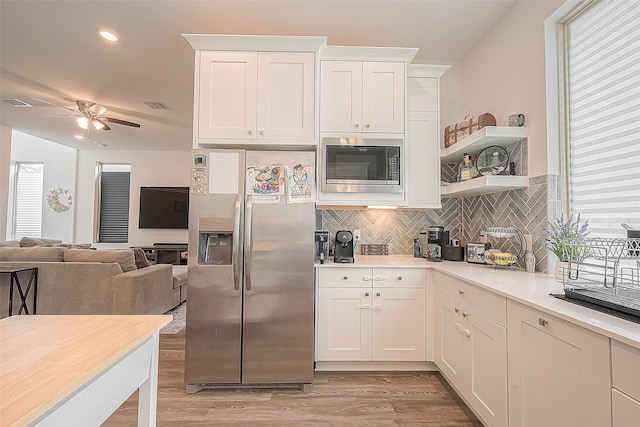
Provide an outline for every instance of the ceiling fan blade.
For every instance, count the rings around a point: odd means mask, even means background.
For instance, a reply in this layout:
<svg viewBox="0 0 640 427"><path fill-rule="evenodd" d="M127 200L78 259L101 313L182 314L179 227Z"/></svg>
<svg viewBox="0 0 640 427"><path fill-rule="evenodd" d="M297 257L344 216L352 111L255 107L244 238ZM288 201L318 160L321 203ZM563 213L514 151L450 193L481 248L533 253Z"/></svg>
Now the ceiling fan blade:
<svg viewBox="0 0 640 427"><path fill-rule="evenodd" d="M93 113L97 116L101 116L103 114L107 111L107 108L103 106L98 104L95 104L88 108L89 113L90 112Z"/></svg>
<svg viewBox="0 0 640 427"><path fill-rule="evenodd" d="M108 117L101 117L100 119L107 122L112 123L129 126L140 128L140 124L135 123L119 119Z"/></svg>
<svg viewBox="0 0 640 427"><path fill-rule="evenodd" d="M67 107L57 104L43 100L43 99L32 97L31 99L35 100L42 103L57 107L63 108L65 109L73 112L76 113L77 111Z"/></svg>

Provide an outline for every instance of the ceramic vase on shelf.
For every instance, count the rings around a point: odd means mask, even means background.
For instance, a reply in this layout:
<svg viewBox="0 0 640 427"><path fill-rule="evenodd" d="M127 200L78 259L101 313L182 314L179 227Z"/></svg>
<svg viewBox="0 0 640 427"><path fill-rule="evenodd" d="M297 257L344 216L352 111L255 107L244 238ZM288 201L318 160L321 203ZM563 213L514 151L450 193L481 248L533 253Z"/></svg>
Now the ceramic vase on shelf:
<svg viewBox="0 0 640 427"><path fill-rule="evenodd" d="M557 261L555 265L554 272L554 276L557 281L562 282L563 280L563 276L564 274L568 274L568 270L569 262Z"/></svg>

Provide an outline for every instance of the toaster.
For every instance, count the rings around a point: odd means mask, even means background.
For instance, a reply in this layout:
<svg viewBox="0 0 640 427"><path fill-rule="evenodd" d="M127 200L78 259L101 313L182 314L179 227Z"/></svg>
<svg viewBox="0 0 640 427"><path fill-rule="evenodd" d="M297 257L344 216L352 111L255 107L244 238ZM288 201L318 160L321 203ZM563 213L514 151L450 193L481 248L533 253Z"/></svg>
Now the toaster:
<svg viewBox="0 0 640 427"><path fill-rule="evenodd" d="M490 244L486 243L470 243L472 242L466 244L466 262L471 263L486 264L484 257L484 252L489 249Z"/></svg>

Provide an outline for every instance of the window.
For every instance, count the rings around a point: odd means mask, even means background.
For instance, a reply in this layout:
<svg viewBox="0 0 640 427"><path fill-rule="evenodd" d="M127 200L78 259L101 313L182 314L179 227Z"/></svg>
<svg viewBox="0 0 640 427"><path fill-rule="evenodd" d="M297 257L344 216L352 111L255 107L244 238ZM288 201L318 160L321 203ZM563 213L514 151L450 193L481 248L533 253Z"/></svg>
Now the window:
<svg viewBox="0 0 640 427"><path fill-rule="evenodd" d="M99 164L99 194L98 237L97 241L103 243L128 243L129 209L130 179L130 165Z"/></svg>
<svg viewBox="0 0 640 427"><path fill-rule="evenodd" d="M569 211L589 221L591 237L626 237L626 233L620 224L629 222L636 228L640 228L640 7L637 1L619 1L601 0L592 2L583 10L564 24L566 81L565 85L567 157Z"/></svg>
<svg viewBox="0 0 640 427"><path fill-rule="evenodd" d="M13 239L20 239L26 237L40 238L42 226L43 188L44 166L42 163L16 163L14 202L12 236Z"/></svg>

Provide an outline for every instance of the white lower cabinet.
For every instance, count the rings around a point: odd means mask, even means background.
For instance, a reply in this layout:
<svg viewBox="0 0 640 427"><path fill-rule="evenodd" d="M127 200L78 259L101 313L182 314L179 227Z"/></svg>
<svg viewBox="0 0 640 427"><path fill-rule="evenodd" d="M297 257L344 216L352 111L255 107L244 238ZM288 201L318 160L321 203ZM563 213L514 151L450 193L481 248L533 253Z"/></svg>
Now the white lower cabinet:
<svg viewBox="0 0 640 427"><path fill-rule="evenodd" d="M448 296L439 290L440 282L436 281L436 364L440 370L484 423L490 426L507 426L507 376L506 329L463 303Z"/></svg>
<svg viewBox="0 0 640 427"><path fill-rule="evenodd" d="M609 338L516 302L509 301L507 309L508 326L509 426L580 427L602 427L611 426L612 419L611 402L610 346Z"/></svg>
<svg viewBox="0 0 640 427"><path fill-rule="evenodd" d="M612 390L612 407L613 415L612 419L614 427L626 427L640 425L640 349L632 347L626 344L613 340L611 344Z"/></svg>
<svg viewBox="0 0 640 427"><path fill-rule="evenodd" d="M316 361L425 361L426 354L425 337L425 278L423 269L348 267L344 268L318 268L318 298L316 346Z"/></svg>

